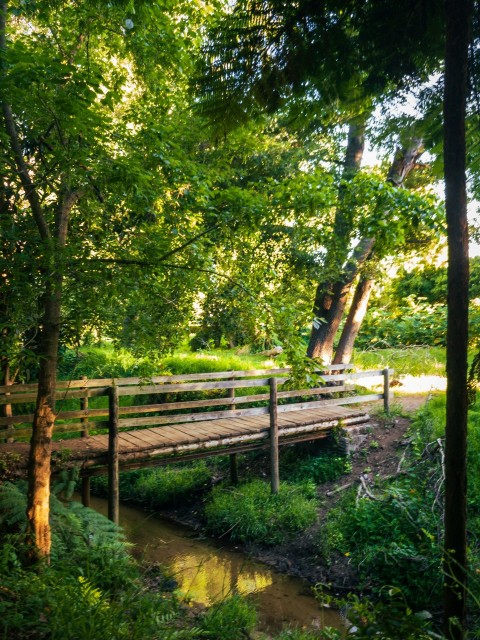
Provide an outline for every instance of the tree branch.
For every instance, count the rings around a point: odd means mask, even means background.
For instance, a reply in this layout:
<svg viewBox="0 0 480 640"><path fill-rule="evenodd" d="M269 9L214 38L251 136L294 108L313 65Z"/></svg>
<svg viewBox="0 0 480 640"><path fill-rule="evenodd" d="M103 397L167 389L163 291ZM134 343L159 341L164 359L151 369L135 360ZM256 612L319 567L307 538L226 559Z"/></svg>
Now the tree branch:
<svg viewBox="0 0 480 640"><path fill-rule="evenodd" d="M47 241L51 239L51 234L43 213L39 197L34 184L30 176L29 168L25 161L19 137L10 105L2 99L2 109L6 132L10 141L10 145L14 155L16 166L24 191L42 240ZM4 0L0 3L0 50L3 59L6 49L6 23L8 2ZM5 73L5 67L2 61L1 70L1 75L4 79Z"/></svg>

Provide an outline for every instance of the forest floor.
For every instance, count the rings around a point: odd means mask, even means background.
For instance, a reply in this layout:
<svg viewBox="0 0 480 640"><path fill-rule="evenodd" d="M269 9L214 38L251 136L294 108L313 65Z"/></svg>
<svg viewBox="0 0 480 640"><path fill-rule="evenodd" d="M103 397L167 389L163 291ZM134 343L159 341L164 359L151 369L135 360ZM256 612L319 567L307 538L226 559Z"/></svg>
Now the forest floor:
<svg viewBox="0 0 480 640"><path fill-rule="evenodd" d="M399 474L399 464L408 442L407 433L413 414L424 405L427 399L427 395L397 395L395 399L395 413L388 417L380 413L383 407L382 402L364 404L371 417L365 439L351 457L351 472L334 481L322 484L318 488L319 504L319 515L317 523L292 540L271 548L255 544L236 544L236 548L282 572L297 576L312 584L321 584L331 589L337 596L358 590L357 579L347 556L338 553L327 564L319 553L319 541L327 512L336 506L342 498L346 488L361 486L363 480L371 490L375 491L375 483L382 479ZM163 511L163 515L191 526L202 534L204 523L202 519L202 504L195 503L187 509L180 508ZM258 470L265 469L265 462L257 459Z"/></svg>

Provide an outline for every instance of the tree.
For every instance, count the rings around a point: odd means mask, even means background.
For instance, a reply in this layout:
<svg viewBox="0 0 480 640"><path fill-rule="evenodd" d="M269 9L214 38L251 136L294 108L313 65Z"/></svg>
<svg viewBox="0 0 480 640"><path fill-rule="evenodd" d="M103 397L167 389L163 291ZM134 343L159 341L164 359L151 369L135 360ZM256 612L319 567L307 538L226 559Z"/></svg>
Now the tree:
<svg viewBox="0 0 480 640"><path fill-rule="evenodd" d="M444 170L449 260L448 275L447 382L445 465L445 552L444 623L446 636L454 640L462 640L465 635L466 611L466 514L466 462L468 398L467 381L469 274L466 175L466 139L465 128L468 78L468 53L473 5L469 0L454 1L446 0L446 37L444 105Z"/></svg>
<svg viewBox="0 0 480 640"><path fill-rule="evenodd" d="M49 507L50 445L55 418L55 388L59 341L64 327L62 315L66 292L71 295L77 265L120 264L126 252L130 252L143 224L150 220L165 182L163 168L152 152L153 137L144 134L151 121L144 116L156 95L156 116L169 114L172 78L165 70L171 70L172 54L188 67L189 49L195 45L196 8L189 3L176 3L171 13L149 3L138 3L134 18L129 3L75 3L67 1L30 3L0 2L1 104L2 223L12 228L12 242L30 274L34 289L33 299L40 310L38 333L35 355L38 360L38 395L33 424L29 463L28 532L34 558L48 557L50 550ZM157 253L173 255L184 244L168 238L168 225L157 225ZM14 314L9 311L4 331L8 338L14 336ZM23 284L17 272L8 284L17 294ZM161 53L152 64L153 51ZM8 254L8 246L3 245L3 256ZM141 114L145 118L137 121L134 114ZM9 362L2 360L4 371Z"/></svg>

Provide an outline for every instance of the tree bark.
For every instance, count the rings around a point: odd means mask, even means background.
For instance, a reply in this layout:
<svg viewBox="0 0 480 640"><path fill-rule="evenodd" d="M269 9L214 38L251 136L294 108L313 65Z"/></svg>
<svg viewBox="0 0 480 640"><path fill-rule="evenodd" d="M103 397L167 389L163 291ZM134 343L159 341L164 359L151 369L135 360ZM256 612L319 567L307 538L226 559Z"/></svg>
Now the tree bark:
<svg viewBox="0 0 480 640"><path fill-rule="evenodd" d="M445 463L445 537L444 568L445 574L443 599L445 635L451 640L462 640L465 636L466 606L466 520L467 516L466 503L467 480L466 465L468 396L467 391L468 311L468 291L469 277L466 175L466 150L465 125L468 72L468 50L472 8L471 0L446 0L446 40L444 106L444 166L449 264L448 269L447 382Z"/></svg>
<svg viewBox="0 0 480 640"><path fill-rule="evenodd" d="M331 293L328 308L323 307L321 316L315 315L316 323L312 328L307 354L310 358L319 358L324 364L331 363L335 337L342 319L352 285L361 268L371 253L375 242L375 238L364 238L357 246L352 257L345 268L342 280L336 282ZM317 305L319 301L315 300L315 309L319 309ZM323 305L326 300L323 296L321 303Z"/></svg>
<svg viewBox="0 0 480 640"><path fill-rule="evenodd" d="M363 238L355 249L352 256L343 271L339 269L337 273L341 274L340 279L332 286L328 296L324 295L321 286L317 288L314 310L315 318L310 337L307 353L310 358L317 358L326 363L331 363L334 347L334 341L344 313L348 297L354 281L367 259L371 257L375 242L375 238ZM386 180L399 188L407 176L417 165L419 157L423 152L423 142L419 139L412 139L409 144L397 149Z"/></svg>
<svg viewBox="0 0 480 640"><path fill-rule="evenodd" d="M374 283L373 279L366 277L361 277L355 291L354 295L345 324L342 331L333 362L335 364L349 364L352 356L354 344L366 314L369 299Z"/></svg>
<svg viewBox="0 0 480 640"><path fill-rule="evenodd" d="M335 317L336 305L341 303L337 298L341 293L341 287L337 281L348 254L348 245L352 229L350 218L343 206L343 201L345 188L342 184L339 189L339 202L336 212L334 226L333 248L327 257L325 268L326 278L317 285L313 310L314 318L307 353L310 357L321 358L329 363L333 349L333 339L338 328L332 327L332 316ZM369 114L367 113L350 123L342 178L342 182L350 181L360 169L364 150L366 122Z"/></svg>
<svg viewBox="0 0 480 640"><path fill-rule="evenodd" d="M55 419L55 401L56 377L60 324L61 292L61 280L55 283L47 282L45 297L45 306L42 330L40 340L40 364L37 399L33 422L28 465L27 536L32 546L32 559L38 559L49 556L51 547L51 536L49 518L51 441Z"/></svg>

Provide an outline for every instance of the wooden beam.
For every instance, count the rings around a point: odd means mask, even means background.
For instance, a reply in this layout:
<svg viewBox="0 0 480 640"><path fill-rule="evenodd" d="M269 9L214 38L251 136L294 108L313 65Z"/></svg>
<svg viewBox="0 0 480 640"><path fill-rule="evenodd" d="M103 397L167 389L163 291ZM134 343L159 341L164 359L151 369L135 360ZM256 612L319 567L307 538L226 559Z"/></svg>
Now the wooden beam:
<svg viewBox="0 0 480 640"><path fill-rule="evenodd" d="M271 475L271 490L273 494L277 494L279 490L279 474L278 429L278 418L277 407L278 403L277 390L277 378L273 377L270 380L270 401L269 405L270 421L270 453Z"/></svg>
<svg viewBox="0 0 480 640"><path fill-rule="evenodd" d="M384 386L384 410L386 414L390 414L390 381L389 377L390 375L390 371L387 367L383 370Z"/></svg>
<svg viewBox="0 0 480 640"><path fill-rule="evenodd" d="M109 425L108 454L108 518L116 524L119 524L119 450L118 443L119 421L118 414L119 404L118 387L114 385L110 388L109 401L110 416Z"/></svg>

